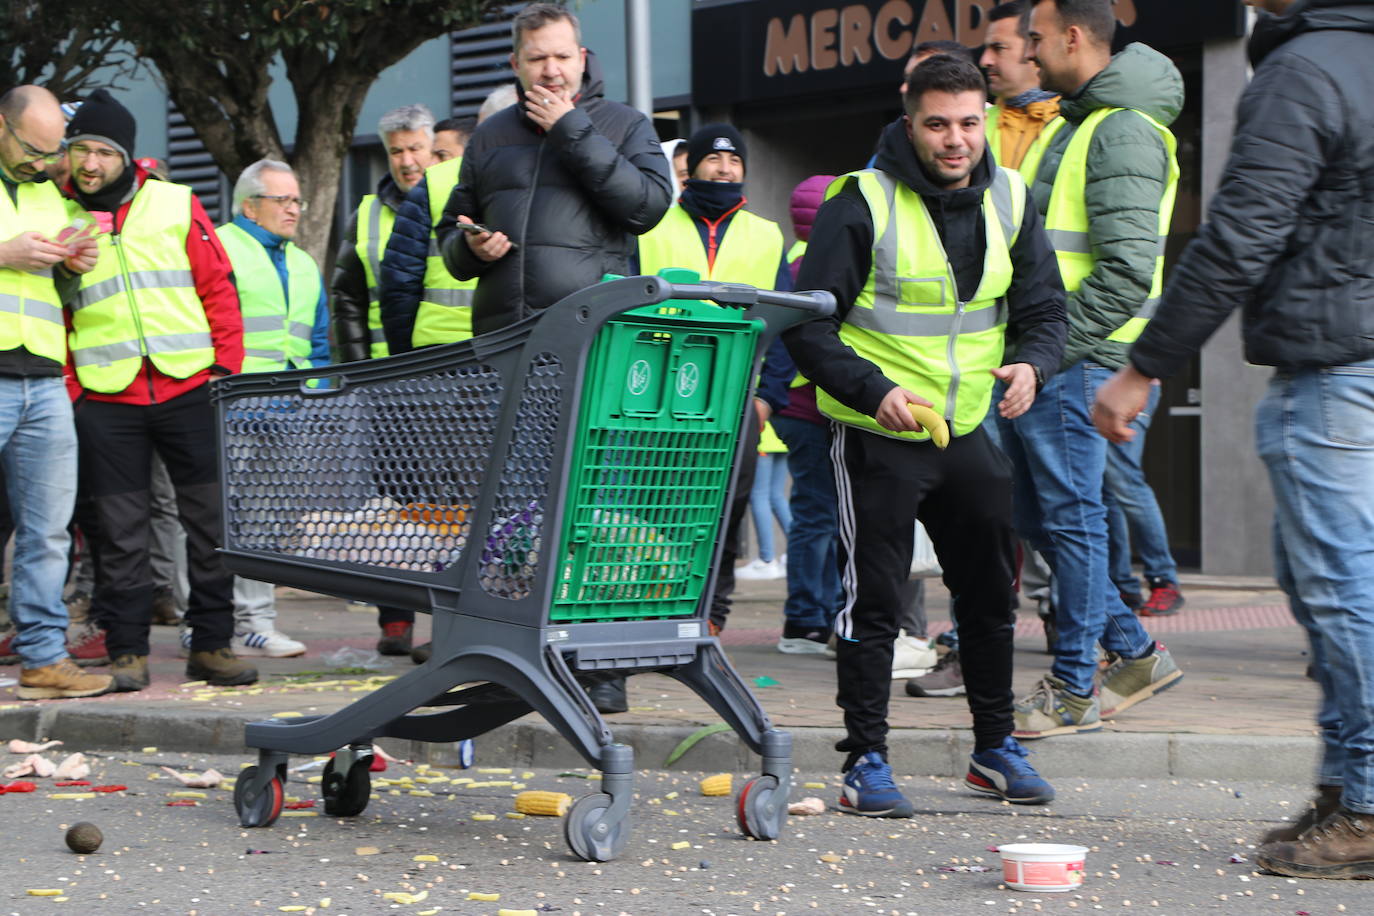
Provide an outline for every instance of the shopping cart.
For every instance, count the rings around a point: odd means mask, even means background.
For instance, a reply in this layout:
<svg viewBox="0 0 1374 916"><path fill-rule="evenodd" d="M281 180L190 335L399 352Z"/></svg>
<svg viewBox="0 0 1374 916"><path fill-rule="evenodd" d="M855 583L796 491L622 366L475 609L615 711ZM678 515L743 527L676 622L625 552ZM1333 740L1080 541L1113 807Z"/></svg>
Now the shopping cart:
<svg viewBox="0 0 1374 916"><path fill-rule="evenodd" d="M592 862L613 859L627 842L633 773L632 749L616 742L584 688L627 673L659 671L692 687L762 758L762 773L742 786L735 809L742 831L761 840L779 836L791 783L791 735L775 729L708 630L707 611L745 422L754 422L749 395L761 353L786 326L834 311L829 293L790 294L716 283L674 284L661 277L631 277L583 289L523 323L461 343L321 370L232 376L213 386L220 426L227 565L241 575L341 597L409 607L432 614L433 648L430 660L334 714L251 723L245 740L260 756L237 780L233 799L243 827L269 826L281 812L289 755L338 751L323 770L322 791L326 814L353 817L367 807L373 739L382 737L449 743L474 737L536 710L602 773L601 792L581 798L565 816L565 838L575 854Z"/></svg>

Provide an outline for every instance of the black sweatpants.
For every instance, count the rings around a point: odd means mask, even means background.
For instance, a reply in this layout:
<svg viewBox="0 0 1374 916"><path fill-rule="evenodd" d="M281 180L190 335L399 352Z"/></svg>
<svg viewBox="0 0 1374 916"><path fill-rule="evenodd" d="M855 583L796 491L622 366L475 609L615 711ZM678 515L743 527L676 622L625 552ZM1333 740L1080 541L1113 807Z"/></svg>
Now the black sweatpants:
<svg viewBox="0 0 1374 916"><path fill-rule="evenodd" d="M215 416L206 385L168 401L147 406L87 400L79 401L75 414L81 472L98 517L96 582L91 614L105 630L110 657L148 654L154 588L149 560L151 523L151 470L154 449L164 462L176 492L179 518L187 536L190 593L185 618L192 635L191 650L200 651L228 647L233 630L232 577L216 550L223 537Z"/></svg>
<svg viewBox="0 0 1374 916"><path fill-rule="evenodd" d="M843 710L847 736L836 749L857 755L874 749L885 754L894 638L898 628L902 587L908 577L913 549L914 519L919 518L928 531L941 564L959 623L961 661L977 748L996 746L1013 730L1012 651L1014 628L1014 548L1010 463L981 427L952 441L944 452L928 442L903 441L834 423L832 449L837 485L840 536L839 559L845 602L836 620L838 704Z"/></svg>

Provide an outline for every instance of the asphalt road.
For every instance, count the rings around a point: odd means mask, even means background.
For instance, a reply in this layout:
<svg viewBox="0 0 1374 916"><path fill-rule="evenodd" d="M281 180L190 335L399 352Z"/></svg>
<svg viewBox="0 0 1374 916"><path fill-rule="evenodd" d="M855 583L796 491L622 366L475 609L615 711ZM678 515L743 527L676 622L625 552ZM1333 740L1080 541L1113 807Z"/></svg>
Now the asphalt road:
<svg viewBox="0 0 1374 916"><path fill-rule="evenodd" d="M437 781L411 785L433 796L410 795L410 786L373 785L378 794L361 817L325 818L309 770L287 785L287 799L317 800L317 807L286 811L273 828L246 830L238 826L229 790L206 790L204 799L177 799L169 793L185 790L157 767L236 774L248 757L203 757L146 750L99 755L91 783L128 785L127 792L74 799L51 798L55 793L83 793L84 787L54 788L44 779L35 793L0 795L7 840L0 855L0 913L159 914L355 913L496 914L501 908L565 914L765 914L844 913L929 914L1136 911L1170 914L1199 910L1244 914L1374 914L1374 883L1303 881L1255 874L1249 862L1255 836L1304 802L1305 787L1255 783L1110 780L1058 781L1059 800L1045 808L1017 808L970 794L953 780L903 778L918 815L907 821L873 820L835 813L790 819L782 840L768 844L743 839L734 821L734 798L701 797L696 774L639 772L632 834L623 857L609 863L585 863L570 856L557 817L506 818L515 789L505 785L468 787L437 780L468 777L479 782L518 782L580 796L594 790L595 781L546 770L498 774L394 765L377 779L426 776ZM1071 842L1090 847L1087 881L1079 894L1027 894L1001 887L997 855L987 847L1016 840ZM67 851L62 839L69 824L85 820L99 825L106 839L98 853L83 856ZM834 806L835 774L800 774L793 796L817 795ZM384 893L428 894L417 902L393 902ZM30 897L28 889L61 890L59 897ZM468 899L474 893L500 895L499 901ZM802 787L806 781L825 782L825 789Z"/></svg>

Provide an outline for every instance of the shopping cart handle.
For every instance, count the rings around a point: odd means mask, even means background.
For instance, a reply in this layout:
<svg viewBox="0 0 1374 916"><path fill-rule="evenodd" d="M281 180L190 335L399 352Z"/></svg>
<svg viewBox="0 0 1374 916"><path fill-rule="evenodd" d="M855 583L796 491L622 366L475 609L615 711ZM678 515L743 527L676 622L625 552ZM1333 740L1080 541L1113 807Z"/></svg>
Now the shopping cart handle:
<svg viewBox="0 0 1374 916"><path fill-rule="evenodd" d="M828 316L835 312L835 300L831 293L822 291L785 292L756 288L749 285L707 282L698 284L672 284L673 298L710 300L722 305L749 306L757 304L776 305L814 313L819 316Z"/></svg>

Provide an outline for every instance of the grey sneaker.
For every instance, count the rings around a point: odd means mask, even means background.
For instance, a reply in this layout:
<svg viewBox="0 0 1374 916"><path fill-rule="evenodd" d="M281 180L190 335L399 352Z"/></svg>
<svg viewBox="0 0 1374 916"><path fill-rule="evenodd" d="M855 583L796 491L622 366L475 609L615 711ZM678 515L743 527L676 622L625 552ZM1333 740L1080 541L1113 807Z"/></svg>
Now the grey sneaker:
<svg viewBox="0 0 1374 916"><path fill-rule="evenodd" d="M1117 658L1103 675L1100 691L1101 716L1112 716L1172 686L1182 679L1183 674L1164 645L1156 641L1154 651L1140 659Z"/></svg>
<svg viewBox="0 0 1374 916"><path fill-rule="evenodd" d="M1014 704L1014 737L1027 740L1059 735L1101 730L1098 697L1080 697L1068 691L1063 680L1046 674L1028 696Z"/></svg>
<svg viewBox="0 0 1374 916"><path fill-rule="evenodd" d="M941 657L934 668L925 675L908 680L905 687L907 695L915 697L950 697L966 694L958 650L949 652Z"/></svg>

